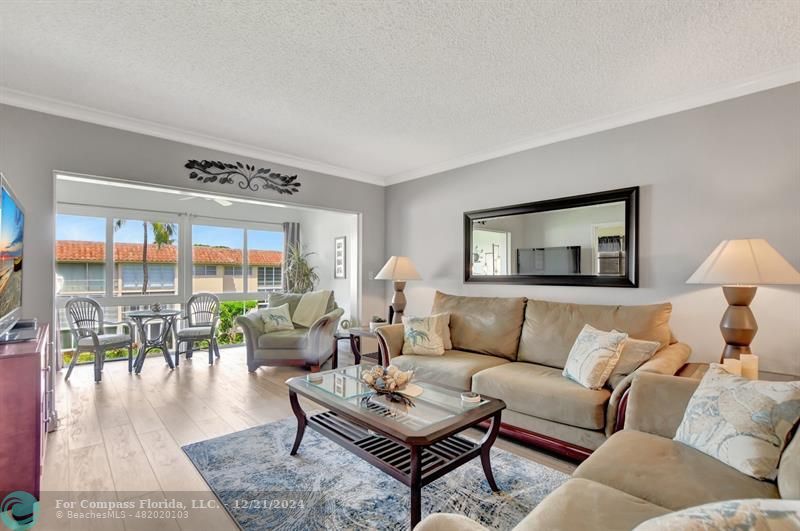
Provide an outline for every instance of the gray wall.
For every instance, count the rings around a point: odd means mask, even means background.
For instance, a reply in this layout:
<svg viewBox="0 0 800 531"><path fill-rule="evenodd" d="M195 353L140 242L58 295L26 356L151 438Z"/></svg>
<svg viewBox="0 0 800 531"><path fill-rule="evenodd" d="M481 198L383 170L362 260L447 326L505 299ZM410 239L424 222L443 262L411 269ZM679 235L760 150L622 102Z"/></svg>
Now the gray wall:
<svg viewBox="0 0 800 531"><path fill-rule="evenodd" d="M188 145L7 106L0 105L0 167L17 194L26 212L23 308L25 316L50 321L53 314L54 225L55 207L53 171L57 170L188 188L204 191L233 193L267 200L358 212L362 213L363 299L361 310L363 316L386 312L384 282L371 280L368 272L377 270L385 263L384 242L384 187L377 186ZM188 159L234 160L269 167L284 173L299 174L302 190L289 198L270 192L240 191L236 188L190 181L184 165Z"/></svg>
<svg viewBox="0 0 800 531"><path fill-rule="evenodd" d="M800 263L800 85L795 84L725 102L547 146L389 187L386 195L387 254L410 255L425 280L407 284L408 314L429 312L435 289L458 294L517 296L563 301L617 304L671 301L674 306L672 325L677 338L693 346L695 361L714 361L724 345L717 327L726 305L719 287L686 285L685 281L722 239L764 237L798 269ZM463 284L462 215L465 211L625 187L641 185L640 248L640 289L489 285ZM800 374L800 292L796 287L761 287L752 306L761 327L753 345L765 369Z"/></svg>

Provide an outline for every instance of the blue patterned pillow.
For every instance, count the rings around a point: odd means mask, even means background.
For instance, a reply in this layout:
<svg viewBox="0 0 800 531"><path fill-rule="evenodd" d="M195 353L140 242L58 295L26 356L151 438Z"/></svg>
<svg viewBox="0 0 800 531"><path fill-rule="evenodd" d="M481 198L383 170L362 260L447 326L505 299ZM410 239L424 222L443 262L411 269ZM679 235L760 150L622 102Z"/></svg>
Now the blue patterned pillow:
<svg viewBox="0 0 800 531"><path fill-rule="evenodd" d="M648 520L636 527L633 531L718 531L747 530L770 531L800 531L800 501L769 499L746 499L717 502L694 507Z"/></svg>
<svg viewBox="0 0 800 531"><path fill-rule="evenodd" d="M800 419L800 381L785 382L753 381L730 374L718 364L712 364L690 400L674 439L721 461L745 474L760 479L774 479L781 455L787 441L787 436Z"/></svg>
<svg viewBox="0 0 800 531"><path fill-rule="evenodd" d="M617 364L623 347L628 337L626 333L614 331L608 332L598 330L586 323L576 339L563 370L562 375L590 389L601 389L605 384Z"/></svg>

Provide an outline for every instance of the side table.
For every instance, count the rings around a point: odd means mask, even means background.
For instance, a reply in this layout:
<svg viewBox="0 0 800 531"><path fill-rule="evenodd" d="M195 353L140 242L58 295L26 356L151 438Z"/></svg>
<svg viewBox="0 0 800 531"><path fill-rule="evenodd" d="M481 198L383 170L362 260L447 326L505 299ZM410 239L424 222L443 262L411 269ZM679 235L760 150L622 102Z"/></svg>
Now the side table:
<svg viewBox="0 0 800 531"><path fill-rule="evenodd" d="M675 374L678 376L698 379L702 379L708 369L709 365L708 363L696 363L687 363ZM788 374L771 372L759 370L759 374L758 379L768 381L789 381L800 380L800 376Z"/></svg>
<svg viewBox="0 0 800 531"><path fill-rule="evenodd" d="M364 355L370 356L377 355L379 363L384 364L382 358L380 351L365 353L361 353L361 337L377 338L376 333L367 327L353 327L353 328L337 330L334 336L336 341L337 347L334 360L334 369L338 364L338 341L343 340L349 340L351 351L354 357L356 366L361 363L361 357Z"/></svg>

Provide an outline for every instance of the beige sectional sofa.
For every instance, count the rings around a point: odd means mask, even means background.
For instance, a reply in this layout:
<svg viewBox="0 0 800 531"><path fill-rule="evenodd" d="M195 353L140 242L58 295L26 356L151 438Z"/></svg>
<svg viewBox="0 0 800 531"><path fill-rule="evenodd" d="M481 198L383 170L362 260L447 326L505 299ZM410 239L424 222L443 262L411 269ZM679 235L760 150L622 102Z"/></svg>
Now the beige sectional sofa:
<svg viewBox="0 0 800 531"><path fill-rule="evenodd" d="M615 329L626 332L634 338L661 342L662 348L636 371L674 375L688 359L691 348L675 340L669 327L671 303L639 306L589 305L553 302L520 298L495 298L455 296L437 292L431 313L449 312L452 347L442 356L402 355L403 326L399 324L380 327L377 333L384 359L405 370L413 369L416 377L502 399L507 403L500 432L576 459L585 459L615 431L618 406L634 375L613 375L604 389L592 390L562 376L562 371L573 343L586 323L603 330Z"/></svg>
<svg viewBox="0 0 800 531"><path fill-rule="evenodd" d="M635 375L629 396L624 430L614 434L590 457L577 468L571 479L550 494L516 527L515 531L564 531L596 529L605 531L630 530L646 520L672 512L708 503L737 499L766 498L800 499L800 437L795 436L782 454L777 482L756 480L725 464L684 444L672 440L699 380L645 373ZM415 531L484 530L476 522L459 515L437 514L428 517L419 524Z"/></svg>

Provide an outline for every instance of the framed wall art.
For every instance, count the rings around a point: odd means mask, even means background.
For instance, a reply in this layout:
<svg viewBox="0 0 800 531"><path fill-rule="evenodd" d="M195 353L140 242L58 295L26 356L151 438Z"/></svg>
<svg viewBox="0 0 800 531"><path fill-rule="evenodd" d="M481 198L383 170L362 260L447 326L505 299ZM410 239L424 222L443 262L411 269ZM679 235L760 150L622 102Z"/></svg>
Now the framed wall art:
<svg viewBox="0 0 800 531"><path fill-rule="evenodd" d="M346 240L346 236L336 237L334 241L334 279L347 279L346 261L347 262Z"/></svg>

